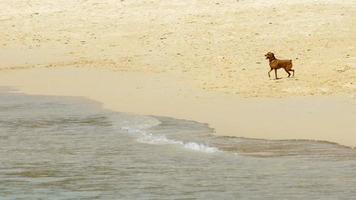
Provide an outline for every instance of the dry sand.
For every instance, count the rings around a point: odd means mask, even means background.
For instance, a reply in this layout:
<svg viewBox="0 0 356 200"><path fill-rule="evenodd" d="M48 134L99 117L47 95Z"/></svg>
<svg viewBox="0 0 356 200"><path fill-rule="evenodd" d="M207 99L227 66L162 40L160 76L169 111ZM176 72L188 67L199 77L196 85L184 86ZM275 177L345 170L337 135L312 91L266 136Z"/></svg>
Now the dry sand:
<svg viewBox="0 0 356 200"><path fill-rule="evenodd" d="M238 1L182 0L123 1L109 0L25 0L1 0L0 26L0 86L11 86L27 93L38 94L85 96L103 103L105 107L119 111L167 116L189 119L207 123L217 130L215 134L274 139L312 139L332 141L351 146L356 146L356 105L356 2L352 0L339 1L333 0L321 1L243 0ZM274 51L279 58L293 58L297 77L275 81L267 78L268 64L263 55L268 51ZM285 77L285 73L281 70L278 75Z"/></svg>

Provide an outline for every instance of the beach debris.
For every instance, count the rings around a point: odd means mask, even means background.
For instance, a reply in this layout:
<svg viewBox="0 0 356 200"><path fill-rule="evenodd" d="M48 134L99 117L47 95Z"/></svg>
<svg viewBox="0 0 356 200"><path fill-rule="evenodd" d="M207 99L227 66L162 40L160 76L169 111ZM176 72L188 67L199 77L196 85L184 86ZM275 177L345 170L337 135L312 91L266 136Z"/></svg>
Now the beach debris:
<svg viewBox="0 0 356 200"><path fill-rule="evenodd" d="M341 67L335 69L335 70L340 73L346 72L347 71L351 69L351 67L349 66L343 66Z"/></svg>

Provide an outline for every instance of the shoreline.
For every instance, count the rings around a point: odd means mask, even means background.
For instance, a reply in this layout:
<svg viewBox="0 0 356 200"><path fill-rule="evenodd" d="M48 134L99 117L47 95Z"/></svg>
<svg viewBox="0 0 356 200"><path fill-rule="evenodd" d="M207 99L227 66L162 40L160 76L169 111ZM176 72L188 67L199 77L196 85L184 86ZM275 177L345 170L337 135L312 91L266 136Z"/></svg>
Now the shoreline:
<svg viewBox="0 0 356 200"><path fill-rule="evenodd" d="M302 139L332 142L351 147L356 147L356 140L353 134L356 129L356 123L352 120L356 118L356 104L352 99L345 97L304 97L272 98L244 98L219 92L207 92L182 77L165 73L119 72L103 69L68 67L60 68L41 68L0 71L0 85L16 89L26 94L39 95L72 96L84 97L101 103L104 108L116 111L144 115L150 115L163 116L196 121L202 123L206 123L215 130L214 134L221 136L232 136L259 139L286 140Z"/></svg>

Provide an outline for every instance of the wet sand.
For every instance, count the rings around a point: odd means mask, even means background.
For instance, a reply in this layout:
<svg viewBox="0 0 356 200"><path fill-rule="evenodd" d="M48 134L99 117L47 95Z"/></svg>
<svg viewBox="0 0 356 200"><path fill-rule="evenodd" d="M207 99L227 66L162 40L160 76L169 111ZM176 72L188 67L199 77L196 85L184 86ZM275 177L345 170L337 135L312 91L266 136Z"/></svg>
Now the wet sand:
<svg viewBox="0 0 356 200"><path fill-rule="evenodd" d="M110 70L88 69L82 68L64 67L62 68L46 68L4 71L0 73L0 85L13 87L28 94L37 94L87 97L102 103L105 108L117 111L146 115L167 116L182 119L187 119L209 124L210 127L214 128L217 135L267 139L306 139L327 141L349 146L356 147L356 139L355 135L356 125L356 103L349 98L341 97L306 97L278 99L274 98L260 98L248 99L219 92L208 92L198 87L186 80L174 74L166 74L131 72L114 72Z"/></svg>

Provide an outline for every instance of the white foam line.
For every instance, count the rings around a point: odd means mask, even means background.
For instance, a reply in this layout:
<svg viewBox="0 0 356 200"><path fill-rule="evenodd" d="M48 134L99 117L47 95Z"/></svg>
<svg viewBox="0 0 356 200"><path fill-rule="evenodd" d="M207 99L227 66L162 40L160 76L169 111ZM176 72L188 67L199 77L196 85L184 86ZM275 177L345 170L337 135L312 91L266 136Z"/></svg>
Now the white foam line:
<svg viewBox="0 0 356 200"><path fill-rule="evenodd" d="M180 145L187 149L208 153L212 153L221 152L218 148L209 146L204 144L201 144L193 142L184 143L183 141L179 141L166 138L164 135L154 135L143 130L139 129L135 129L128 127L122 127L122 129L127 131L127 132L131 134L133 133L140 134L137 140L138 142L150 144L161 145L172 144L176 145Z"/></svg>
<svg viewBox="0 0 356 200"><path fill-rule="evenodd" d="M219 152L221 151L219 149L215 147L211 147L206 145L192 142L190 142L183 145L185 146L183 147L194 150L199 151L210 153L214 153Z"/></svg>

